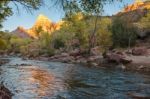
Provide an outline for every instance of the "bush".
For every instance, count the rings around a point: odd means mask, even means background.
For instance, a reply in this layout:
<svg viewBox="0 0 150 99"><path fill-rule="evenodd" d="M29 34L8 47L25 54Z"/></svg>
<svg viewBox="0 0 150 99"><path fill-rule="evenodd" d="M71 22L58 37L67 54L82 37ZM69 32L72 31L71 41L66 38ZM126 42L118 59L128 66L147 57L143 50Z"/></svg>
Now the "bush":
<svg viewBox="0 0 150 99"><path fill-rule="evenodd" d="M99 26L98 31L96 35L97 42L96 42L98 46L100 46L103 50L107 50L108 48L112 46L112 34L110 28L110 27L112 23L110 18L103 18L99 21L98 26Z"/></svg>
<svg viewBox="0 0 150 99"><path fill-rule="evenodd" d="M15 52L18 53L20 52L20 48L21 46L25 46L29 44L31 41L30 39L24 39L13 36L10 40L10 43L12 47L11 49Z"/></svg>
<svg viewBox="0 0 150 99"><path fill-rule="evenodd" d="M55 40L54 38L54 42L53 45L54 43L54 48L57 49L64 48L65 47L65 43L62 39L56 38Z"/></svg>
<svg viewBox="0 0 150 99"><path fill-rule="evenodd" d="M28 47L26 46L20 46L20 48L19 52L23 55L27 55L28 53Z"/></svg>
<svg viewBox="0 0 150 99"><path fill-rule="evenodd" d="M138 23L139 26L145 29L149 29L150 27L150 12L148 12L146 16L141 19Z"/></svg>
<svg viewBox="0 0 150 99"><path fill-rule="evenodd" d="M136 29L133 25L133 24L130 23L126 20L124 20L117 18L115 20L114 18L111 29L112 31L112 35L113 45L117 47L125 47L134 45L137 37Z"/></svg>
<svg viewBox="0 0 150 99"><path fill-rule="evenodd" d="M0 50L6 50L7 48L7 42L3 39L0 38Z"/></svg>
<svg viewBox="0 0 150 99"><path fill-rule="evenodd" d="M78 14L74 14L69 17L66 17L64 20L64 22L60 30L56 32L58 33L56 34L54 33L55 36L53 40L54 42L55 48L66 47L68 49L73 49L75 47L86 47L88 43L88 38L87 25L84 19L84 16L80 13L76 13ZM79 42L74 42L74 41L78 41ZM58 45L57 43L58 41Z"/></svg>

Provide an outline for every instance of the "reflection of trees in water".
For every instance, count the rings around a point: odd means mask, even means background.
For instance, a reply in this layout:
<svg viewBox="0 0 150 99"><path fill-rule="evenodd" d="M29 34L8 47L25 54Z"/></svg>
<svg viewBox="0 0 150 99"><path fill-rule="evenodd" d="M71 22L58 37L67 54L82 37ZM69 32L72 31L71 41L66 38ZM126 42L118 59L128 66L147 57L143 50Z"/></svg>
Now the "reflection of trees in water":
<svg viewBox="0 0 150 99"><path fill-rule="evenodd" d="M64 80L64 81L68 89L72 89L76 87L82 86L83 85L81 81L83 80L80 74L79 73L80 69L79 71L76 67L73 66L70 66L65 73L64 77L65 75Z"/></svg>
<svg viewBox="0 0 150 99"><path fill-rule="evenodd" d="M36 90L35 89L36 93L40 96L44 96L51 95L53 94L54 80L54 76L46 71L44 70L39 69L37 68L33 68L35 69L31 69L31 75L32 75L30 79L29 77L29 81L34 84L38 84L36 85L38 86Z"/></svg>

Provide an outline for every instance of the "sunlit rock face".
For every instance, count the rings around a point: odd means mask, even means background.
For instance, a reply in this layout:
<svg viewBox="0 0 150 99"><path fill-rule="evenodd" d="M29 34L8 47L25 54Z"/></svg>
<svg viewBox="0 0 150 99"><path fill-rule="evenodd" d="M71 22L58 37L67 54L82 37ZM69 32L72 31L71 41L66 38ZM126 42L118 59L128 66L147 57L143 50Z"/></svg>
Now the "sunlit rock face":
<svg viewBox="0 0 150 99"><path fill-rule="evenodd" d="M136 10L141 9L150 9L150 2L149 1L143 2L143 0L136 0L134 4L129 5L124 8L122 12L127 12Z"/></svg>
<svg viewBox="0 0 150 99"><path fill-rule="evenodd" d="M47 17L43 15L39 15L36 22L35 23L33 27L28 30L28 34L32 37L34 38L38 38L39 34L39 32L43 31L51 34L53 32L56 30L59 30L60 29L60 25L62 25L58 22L59 23L55 23L48 19Z"/></svg>
<svg viewBox="0 0 150 99"><path fill-rule="evenodd" d="M21 38L29 38L31 36L29 35L28 34L27 30L26 30L22 27L18 27L18 28L11 32L13 34Z"/></svg>

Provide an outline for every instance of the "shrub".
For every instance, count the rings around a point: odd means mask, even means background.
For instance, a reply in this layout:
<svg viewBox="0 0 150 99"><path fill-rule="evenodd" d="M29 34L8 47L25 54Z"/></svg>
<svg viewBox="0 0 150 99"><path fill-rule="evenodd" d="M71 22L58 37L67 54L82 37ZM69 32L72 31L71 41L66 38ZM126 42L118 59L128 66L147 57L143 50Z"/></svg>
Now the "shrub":
<svg viewBox="0 0 150 99"><path fill-rule="evenodd" d="M6 50L7 48L7 42L3 39L0 38L0 50Z"/></svg>
<svg viewBox="0 0 150 99"><path fill-rule="evenodd" d="M130 23L126 20L124 20L117 18L115 20L114 18L111 29L112 31L112 35L113 45L117 47L125 47L134 45L136 40L137 35L136 34L136 29L133 25L133 24Z"/></svg>
<svg viewBox="0 0 150 99"><path fill-rule="evenodd" d="M20 46L20 48L19 52L23 55L27 55L28 53L28 47L26 46Z"/></svg>
<svg viewBox="0 0 150 99"><path fill-rule="evenodd" d="M110 28L110 27L112 23L110 18L104 18L100 20L98 24L99 28L98 26L98 30L96 36L97 42L96 42L98 46L100 46L103 50L107 50L111 45L112 47L112 36L111 38L112 34Z"/></svg>
<svg viewBox="0 0 150 99"><path fill-rule="evenodd" d="M65 42L60 38L56 38L55 40L54 38L53 45L54 43L54 48L57 49L59 49L65 47Z"/></svg>
<svg viewBox="0 0 150 99"><path fill-rule="evenodd" d="M10 43L12 47L12 50L17 53L21 52L20 51L20 47L22 46L25 46L29 44L31 41L30 39L24 39L13 36L10 40Z"/></svg>
<svg viewBox="0 0 150 99"><path fill-rule="evenodd" d="M138 23L141 27L145 29L149 29L150 27L150 12L148 12L146 16L141 19Z"/></svg>

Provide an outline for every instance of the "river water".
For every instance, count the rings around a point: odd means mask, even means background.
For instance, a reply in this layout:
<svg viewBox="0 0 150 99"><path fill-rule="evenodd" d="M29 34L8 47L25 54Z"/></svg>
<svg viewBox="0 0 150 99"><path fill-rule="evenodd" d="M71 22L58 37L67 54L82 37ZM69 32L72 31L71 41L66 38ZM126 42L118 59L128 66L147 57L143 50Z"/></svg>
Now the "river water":
<svg viewBox="0 0 150 99"><path fill-rule="evenodd" d="M10 89L13 94L13 99L132 99L129 94L134 93L138 93L146 95L150 95L150 76L142 74L130 72L125 72L121 70L115 69L106 69L102 68L90 67L79 65L68 64L53 62L38 61L32 60L23 60L20 58L15 57L17 58L12 57L14 58L9 58L10 62L0 67L0 81L3 82L6 87Z"/></svg>

